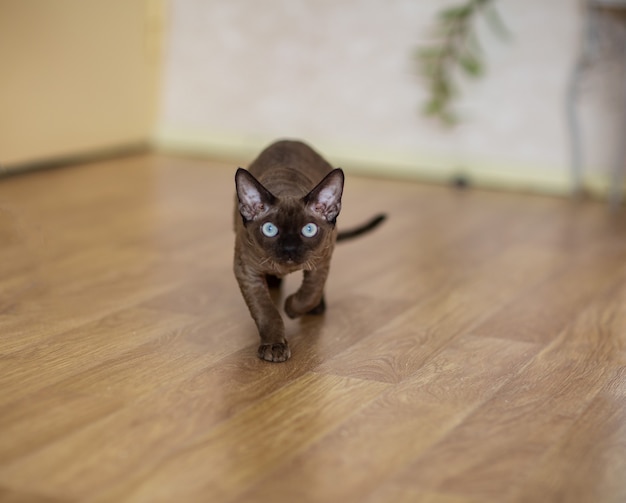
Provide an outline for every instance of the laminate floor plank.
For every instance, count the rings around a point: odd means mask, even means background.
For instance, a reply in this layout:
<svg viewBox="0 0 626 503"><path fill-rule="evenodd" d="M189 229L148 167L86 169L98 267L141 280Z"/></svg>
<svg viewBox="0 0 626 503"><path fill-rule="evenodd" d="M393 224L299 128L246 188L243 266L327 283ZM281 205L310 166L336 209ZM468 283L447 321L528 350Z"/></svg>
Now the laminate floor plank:
<svg viewBox="0 0 626 503"><path fill-rule="evenodd" d="M601 293L614 285L616 276L623 275L623 270L626 260L621 252L617 255L609 255L602 253L589 257L563 258L564 266L555 267L555 272L553 276L523 292L502 309L495 313L473 333L513 339L548 343L556 337L569 322Z"/></svg>
<svg viewBox="0 0 626 503"><path fill-rule="evenodd" d="M496 258L480 267L469 268L464 275L451 274L453 278L439 283L438 277L446 272L442 270L435 270L435 279L430 277L431 270L425 269L418 280L407 278L406 283L421 281L430 287L428 292L418 294L414 307L394 318L387 324L347 350L322 364L321 369L326 372L384 381L399 382L420 368L431 356L449 343L456 336L471 332L482 324L484 320L518 295L522 288L544 281L561 257L517 246L509 249L505 248ZM532 266L526 267L519 261L522 256L533 257Z"/></svg>
<svg viewBox="0 0 626 503"><path fill-rule="evenodd" d="M71 503L71 500L55 498L47 496L38 495L31 492L18 492L0 487L0 500L4 503Z"/></svg>
<svg viewBox="0 0 626 503"><path fill-rule="evenodd" d="M115 412L123 409L126 403L121 400L113 398L105 399L99 396L80 394L67 391L56 392L45 389L43 391L30 393L22 399L0 407L0 428L3 438L0 444L0 464L5 465L44 449L59 440L64 441L67 437L83 427L97 422Z"/></svg>
<svg viewBox="0 0 626 503"><path fill-rule="evenodd" d="M346 305L342 318L335 323L332 333L314 318L309 321L295 341L293 363L268 367L256 357L256 344L219 361L210 362L221 353L210 350L210 346L219 342L220 350L240 343L236 339L229 341L226 330L215 330L212 339L201 329L185 335L185 339L171 337L172 347L161 352L172 361L172 368L165 372L166 359L156 362L154 352L139 348L126 371L121 371L120 366L129 356L123 355L49 388L50 393L59 393L62 389L107 399L132 398L132 403L97 423L67 435L62 441L67 457L64 463L55 444L27 457L16 465L35 466L40 463L47 467L41 472L49 472L53 465L58 473L67 470L88 487L107 487L115 481L147 466L205 435L206 431L301 377L324 357L359 338L357 327L374 323L383 311L392 312L397 306L366 306L369 317L359 313L364 306L361 302L358 307ZM104 459L114 459L122 451L125 457L95 471L89 463L81 463L77 468L72 461L75 452L80 452L90 447L100 452L100 463ZM176 356L188 345L190 340L200 361L189 376L189 362L177 360ZM158 368L159 384L148 374ZM141 359L142 354L149 360L146 365ZM149 460L144 459L146 450L150 452Z"/></svg>
<svg viewBox="0 0 626 503"><path fill-rule="evenodd" d="M581 502L598 501L619 503L626 500L626 484L624 477L626 466L623 453L626 449L626 390L624 386L624 368L616 373L614 382L619 382L620 392L604 390L598 394L564 436L560 438L532 470L527 477L523 487L509 499L516 503L533 502L541 500L554 501Z"/></svg>
<svg viewBox="0 0 626 503"><path fill-rule="evenodd" d="M265 401L243 411L232 419L221 424L194 444L170 457L152 472L139 479L106 492L96 501L168 501L179 498L191 501L201 500L207 494L220 501L226 501L268 473L290 465L290 459L297 453L313 443L343 420L346 414L362 407L382 392L387 385L339 377L307 374L268 397ZM170 481L156 490L151 481L156 478ZM282 485L282 480L274 479L269 483L274 487ZM288 407L280 406L287 401Z"/></svg>
<svg viewBox="0 0 626 503"><path fill-rule="evenodd" d="M156 466L150 457L142 463L135 463L131 471L119 478L117 465L120 451L104 449L111 457L101 457L97 466L89 466L91 459L75 464L66 456L68 463L59 462L58 452L51 448L45 449L39 454L7 466L0 478L15 487L27 487L33 476L45 477L44 483L54 496L91 500L90 493L94 487L98 490L91 495L95 501L172 501L178 499L189 501L200 501L210 491L216 501L241 490L242 485L258 478L266 471L282 464L299 449L313 442L326 431L330 429L348 413L379 394L387 385L336 377L307 374L231 418L210 427L190 444L184 444L184 432L180 433L183 441L164 459L160 459L158 448L152 452L159 462ZM115 478L111 477L102 485L102 472L118 474ZM134 435L125 439L130 444L135 435L144 436L152 432L133 431ZM90 446L90 441L74 447L85 449ZM155 486L152 482L155 478L167 483Z"/></svg>
<svg viewBox="0 0 626 503"><path fill-rule="evenodd" d="M389 219L371 234L337 245L326 290L326 315L285 321L293 358L279 365L257 359L258 336L232 274L234 173L237 164L154 153L0 179L0 502L48 503L161 501L174 502L417 502L432 503L621 502L625 499L626 339L626 211L611 214L603 203L454 188L348 175L339 226L348 229L383 211ZM278 305L298 287L301 275L291 275L274 296Z"/></svg>
<svg viewBox="0 0 626 503"><path fill-rule="evenodd" d="M2 373L0 377L0 385L2 392L0 403L7 403L19 397L42 389L65 379L78 380L81 386L85 386L84 374L105 362L122 358L132 350L166 337L170 333L177 331L195 321L188 317L171 315L167 316L145 309L131 308L50 338L40 337L40 343L12 353L2 359Z"/></svg>
<svg viewBox="0 0 626 503"><path fill-rule="evenodd" d="M271 478L280 477L281 492L272 496L277 501L361 501L380 484L420 453L426 450L490 397L533 356L537 348L532 344L482 340L470 336L459 339L433 358L414 376L388 390L366 407L353 414L338 428L307 451L303 452L278 472L262 480L241 497L239 501L269 501L274 490Z"/></svg>
<svg viewBox="0 0 626 503"><path fill-rule="evenodd" d="M531 494L526 485L528 473L563 439L606 387L622 390L624 386L624 361L614 361L615 348L623 348L623 315L606 317L607 312L615 313L623 310L623 298L612 289L577 316L561 335L548 345L486 403L406 469L401 479L410 487L426 487L433 491L444 490L476 498L482 501L508 501L512 491L516 491L520 500ZM570 470L580 469L585 452L567 459ZM621 399L609 416L626 417ZM603 489L595 487L596 479L591 478L584 483L592 494ZM621 430L613 420L609 424L616 428L611 434L621 435ZM623 478L616 489L620 495L624 488ZM552 501L562 501L556 492ZM465 452L471 452L472 456L461 456ZM582 497L571 501L588 501ZM607 455L614 450L603 450ZM623 291L623 282L617 287Z"/></svg>

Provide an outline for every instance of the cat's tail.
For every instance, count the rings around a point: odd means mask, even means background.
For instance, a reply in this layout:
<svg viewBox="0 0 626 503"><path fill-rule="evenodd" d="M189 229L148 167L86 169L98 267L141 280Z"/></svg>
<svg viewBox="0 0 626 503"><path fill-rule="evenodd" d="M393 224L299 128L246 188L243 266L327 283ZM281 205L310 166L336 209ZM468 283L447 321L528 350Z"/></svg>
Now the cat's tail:
<svg viewBox="0 0 626 503"><path fill-rule="evenodd" d="M387 218L386 214L378 214L367 222L361 226L339 232L337 236L337 241L340 241L350 239L359 236L372 230L378 226Z"/></svg>

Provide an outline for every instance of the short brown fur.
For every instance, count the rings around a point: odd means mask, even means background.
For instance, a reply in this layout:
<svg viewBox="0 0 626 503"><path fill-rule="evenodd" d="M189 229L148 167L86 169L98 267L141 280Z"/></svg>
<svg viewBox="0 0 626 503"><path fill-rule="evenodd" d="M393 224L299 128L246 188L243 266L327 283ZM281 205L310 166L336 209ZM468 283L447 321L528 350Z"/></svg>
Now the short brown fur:
<svg viewBox="0 0 626 503"><path fill-rule="evenodd" d="M265 360L278 362L287 360L290 356L283 320L270 295L270 286L279 285L281 277L299 270L303 270L303 281L297 292L287 297L284 307L287 316L294 318L307 314L321 314L325 311L324 288L328 276L332 254L338 234L335 224L340 211L344 177L342 169L335 169L308 145L298 141L283 140L268 146L250 165L248 171L239 168L236 175L237 201L235 215L235 237L234 272L244 299L257 326L261 340L258 352L259 357ZM351 234L357 235L379 224L383 217L379 218ZM265 224L270 226L266 234Z"/></svg>

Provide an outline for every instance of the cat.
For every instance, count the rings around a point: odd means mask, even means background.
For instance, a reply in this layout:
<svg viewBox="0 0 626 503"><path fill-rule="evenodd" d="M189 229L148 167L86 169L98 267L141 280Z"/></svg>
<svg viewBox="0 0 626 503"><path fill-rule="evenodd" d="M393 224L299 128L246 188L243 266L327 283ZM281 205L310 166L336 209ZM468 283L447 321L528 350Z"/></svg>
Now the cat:
<svg viewBox="0 0 626 503"><path fill-rule="evenodd" d="M380 214L361 227L339 233L336 227L337 218L340 212L345 173L339 168L335 169L319 154L304 142L289 140L281 140L269 145L250 165L248 169L238 168L235 177L236 192L234 273L244 299L258 329L261 341L258 351L259 358L273 362L285 362L291 355L282 318L272 299L269 289L280 286L281 278L290 273L303 269L303 281L297 292L287 297L283 307L288 317L294 318L307 314L321 314L325 311L324 288L328 275L335 241L357 236L374 228L386 218Z"/></svg>

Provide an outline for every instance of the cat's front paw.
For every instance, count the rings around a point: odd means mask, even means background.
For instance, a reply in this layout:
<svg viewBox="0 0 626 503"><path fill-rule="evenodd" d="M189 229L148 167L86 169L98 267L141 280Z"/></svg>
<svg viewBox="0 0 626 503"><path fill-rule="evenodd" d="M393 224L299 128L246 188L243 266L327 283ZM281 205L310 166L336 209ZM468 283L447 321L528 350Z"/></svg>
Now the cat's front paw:
<svg viewBox="0 0 626 503"><path fill-rule="evenodd" d="M261 344L258 349L258 355L261 359L272 362L284 362L291 357L290 350L286 341L282 343Z"/></svg>
<svg viewBox="0 0 626 503"><path fill-rule="evenodd" d="M316 316L324 314L326 309L326 306L324 297L323 296L319 304L315 307L307 312L308 315L314 315Z"/></svg>

